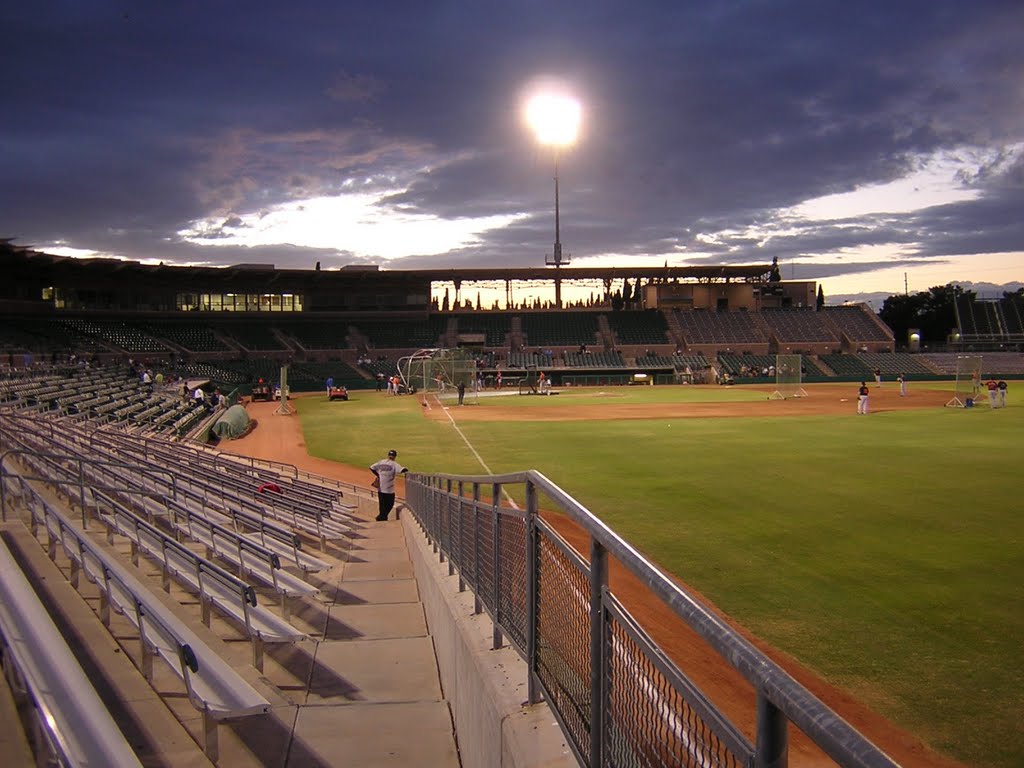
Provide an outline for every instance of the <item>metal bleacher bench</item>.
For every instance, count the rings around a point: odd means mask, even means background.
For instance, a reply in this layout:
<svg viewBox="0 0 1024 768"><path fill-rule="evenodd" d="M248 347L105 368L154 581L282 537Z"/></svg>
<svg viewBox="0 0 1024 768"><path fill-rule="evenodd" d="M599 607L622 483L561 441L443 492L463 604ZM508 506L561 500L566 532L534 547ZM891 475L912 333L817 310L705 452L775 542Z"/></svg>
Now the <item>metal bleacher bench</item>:
<svg viewBox="0 0 1024 768"><path fill-rule="evenodd" d="M191 520L198 518L232 529L239 535L251 541L257 542L302 571L311 572L326 570L330 567L328 563L304 551L300 537L292 531L262 518L239 510L229 510L206 501L201 495L194 495L186 488L179 488L179 498L165 500L173 525L182 525L181 517L186 516L184 524L189 525Z"/></svg>
<svg viewBox="0 0 1024 768"><path fill-rule="evenodd" d="M52 760L45 755L37 755L37 763L76 766L141 766L140 761L130 746L6 545L0 537L0 638L8 677L17 681L31 702L35 717L34 731L42 736ZM36 744L38 752L44 748L44 744Z"/></svg>
<svg viewBox="0 0 1024 768"><path fill-rule="evenodd" d="M205 547L208 559L215 557L231 564L237 571L240 578L247 574L275 590L281 601L282 613L285 619L289 618L288 597L309 597L319 593L319 588L282 568L281 557L274 549L255 539L249 537L233 528L192 512L183 505L171 499L164 499L166 512L164 518L174 532ZM99 507L113 508L119 503L102 493L93 492ZM319 561L319 571L328 568L327 562Z"/></svg>
<svg viewBox="0 0 1024 768"><path fill-rule="evenodd" d="M226 537L227 546L233 549L258 547L259 551L274 555L278 563L274 568L282 568L282 558L285 564L305 572L314 572L326 570L331 567L328 563L304 552L301 547L301 539L291 531L242 512L224 514L211 508L199 513L173 499L165 499L169 515L168 520L169 524L193 540L200 541L216 552L221 552L226 545L215 542L212 537ZM303 595L303 588L297 585L290 592ZM231 559L232 555L225 555L226 559Z"/></svg>
<svg viewBox="0 0 1024 768"><path fill-rule="evenodd" d="M140 551L160 566L164 591L169 591L172 578L200 596L203 624L210 626L210 608L214 607L241 627L252 644L254 666L262 672L264 643L295 642L308 638L306 634L294 627L285 619L259 605L255 589L245 581L193 551L170 535L137 516L128 509L105 494L94 492L100 519L108 526L108 540L111 544L115 532L127 538L131 545L132 562L137 565Z"/></svg>
<svg viewBox="0 0 1024 768"><path fill-rule="evenodd" d="M27 483L22 483L29 501L33 533L37 535L40 524L46 530L49 556L55 560L59 544L71 562L71 585L77 588L81 573L101 591L100 618L109 629L111 608L129 621L139 633L141 649L141 670L148 681L153 681L153 656L158 656L183 680L190 703L204 715L204 750L209 759L216 762L218 755L217 724L223 720L265 714L270 710L270 703L204 641L138 578L112 554L101 548L74 525L72 521Z"/></svg>

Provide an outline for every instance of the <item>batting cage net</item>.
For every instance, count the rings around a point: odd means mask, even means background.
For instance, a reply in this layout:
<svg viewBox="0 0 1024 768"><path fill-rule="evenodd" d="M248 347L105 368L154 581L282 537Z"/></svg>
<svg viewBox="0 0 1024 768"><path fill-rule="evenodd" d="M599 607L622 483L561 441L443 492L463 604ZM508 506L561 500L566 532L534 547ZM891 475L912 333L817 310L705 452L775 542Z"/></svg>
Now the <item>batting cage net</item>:
<svg viewBox="0 0 1024 768"><path fill-rule="evenodd" d="M465 398L476 397L477 370L476 361L470 353L461 349L435 348L437 349L422 349L398 361L399 375L407 391L411 392L434 393L441 397L457 398L459 385L463 385Z"/></svg>
<svg viewBox="0 0 1024 768"><path fill-rule="evenodd" d="M802 386L802 356L798 354L791 354L787 355L776 355L775 373L776 377L776 389L769 398L773 399L787 399L793 397L806 397L807 393Z"/></svg>
<svg viewBox="0 0 1024 768"><path fill-rule="evenodd" d="M957 360L957 366L954 396L946 403L946 407L970 407L977 403L979 394L982 388L982 356L976 356L958 355Z"/></svg>

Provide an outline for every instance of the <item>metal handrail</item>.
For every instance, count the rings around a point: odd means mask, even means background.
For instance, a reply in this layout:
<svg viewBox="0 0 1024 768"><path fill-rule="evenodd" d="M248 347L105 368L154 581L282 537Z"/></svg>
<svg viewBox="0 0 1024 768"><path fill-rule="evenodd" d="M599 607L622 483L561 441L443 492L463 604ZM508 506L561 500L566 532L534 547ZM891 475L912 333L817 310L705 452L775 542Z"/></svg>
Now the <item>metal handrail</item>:
<svg viewBox="0 0 1024 768"><path fill-rule="evenodd" d="M536 533L540 521L536 499L540 491L587 533L591 542L591 599L590 612L592 651L604 631L600 625L606 604L607 555L613 556L752 685L757 695L757 731L753 757L754 768L785 768L788 759L787 724L792 722L839 765L860 768L895 768L897 763L753 645L737 631L659 569L573 497L536 470L494 475L408 474L406 480L409 507L426 531L436 515L449 515L454 500L473 509L473 514L498 514L498 501L504 485L523 484L526 502L527 547L536 548ZM601 767L604 719L601 715L602 691L591 690L591 768ZM531 701L536 701L533 685L541 683L537 675L535 619L527 618L531 625L526 649L514 644L529 666ZM438 529L427 530L436 550L441 549L441 559L459 557L451 544L439 540ZM507 637L514 628L502 625L502 617L494 613L491 618ZM480 504L480 488L490 489L492 504ZM529 613L536 614L536 594L526 595ZM528 567L527 588L532 594L538 587L530 575L535 566ZM601 669L591 669L591 685L600 685ZM591 655L591 664L600 665L600 652ZM465 486L472 486L471 498L463 495ZM548 527L543 535L558 536ZM524 556L529 564L533 554L527 551ZM555 711L564 731L566 725Z"/></svg>

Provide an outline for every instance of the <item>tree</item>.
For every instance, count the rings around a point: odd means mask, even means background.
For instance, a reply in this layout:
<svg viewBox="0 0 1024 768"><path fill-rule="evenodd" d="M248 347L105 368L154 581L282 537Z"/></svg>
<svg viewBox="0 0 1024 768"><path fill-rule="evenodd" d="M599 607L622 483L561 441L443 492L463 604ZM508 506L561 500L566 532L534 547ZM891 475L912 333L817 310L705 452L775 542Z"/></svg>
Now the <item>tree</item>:
<svg viewBox="0 0 1024 768"><path fill-rule="evenodd" d="M950 331L957 327L955 303L958 296L974 301L974 292L964 290L953 284L929 288L929 292L922 292L912 295L892 295L886 299L878 316L891 328L898 343L905 343L910 328L920 328L923 343L944 343Z"/></svg>
<svg viewBox="0 0 1024 768"><path fill-rule="evenodd" d="M920 316L924 294L919 293L912 295L897 294L889 296L884 302L879 314L880 319L890 327L898 344L902 344L908 337L909 328L920 328Z"/></svg>
<svg viewBox="0 0 1024 768"><path fill-rule="evenodd" d="M825 305L825 300L823 288L819 283L816 302L816 310L822 310Z"/></svg>

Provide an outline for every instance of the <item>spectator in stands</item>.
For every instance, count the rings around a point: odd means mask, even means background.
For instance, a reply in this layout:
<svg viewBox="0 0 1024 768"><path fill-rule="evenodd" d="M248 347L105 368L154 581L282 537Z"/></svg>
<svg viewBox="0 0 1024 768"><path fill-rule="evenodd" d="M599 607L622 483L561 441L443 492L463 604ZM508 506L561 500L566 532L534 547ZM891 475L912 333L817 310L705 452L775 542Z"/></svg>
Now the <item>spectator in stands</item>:
<svg viewBox="0 0 1024 768"><path fill-rule="evenodd" d="M1000 407L1006 407L1006 400L1007 390L1008 386L1005 380L999 380L997 385L1000 404Z"/></svg>
<svg viewBox="0 0 1024 768"><path fill-rule="evenodd" d="M371 465L369 469L376 476L373 484L378 490L379 513L375 520L380 521L386 521L395 501L395 479L398 474L406 473L408 469L402 466L395 461L398 453L394 450L389 450L386 458Z"/></svg>
<svg viewBox="0 0 1024 768"><path fill-rule="evenodd" d="M193 398L194 402L201 403L205 403L205 395L203 391L200 387L197 387L193 393Z"/></svg>
<svg viewBox="0 0 1024 768"><path fill-rule="evenodd" d="M184 378L181 382L179 389L179 395L182 402L186 402L188 398L188 385Z"/></svg>
<svg viewBox="0 0 1024 768"><path fill-rule="evenodd" d="M907 384L906 379L904 373L901 372L898 376L897 380L899 385L900 397L907 397Z"/></svg>
<svg viewBox="0 0 1024 768"><path fill-rule="evenodd" d="M858 408L857 413L860 415L867 415L869 412L869 389L867 386L865 381L862 381L858 391Z"/></svg>
<svg viewBox="0 0 1024 768"><path fill-rule="evenodd" d="M990 405L990 407L994 409L998 407L997 403L998 391L998 381L991 379L986 382L986 386L988 390Z"/></svg>

